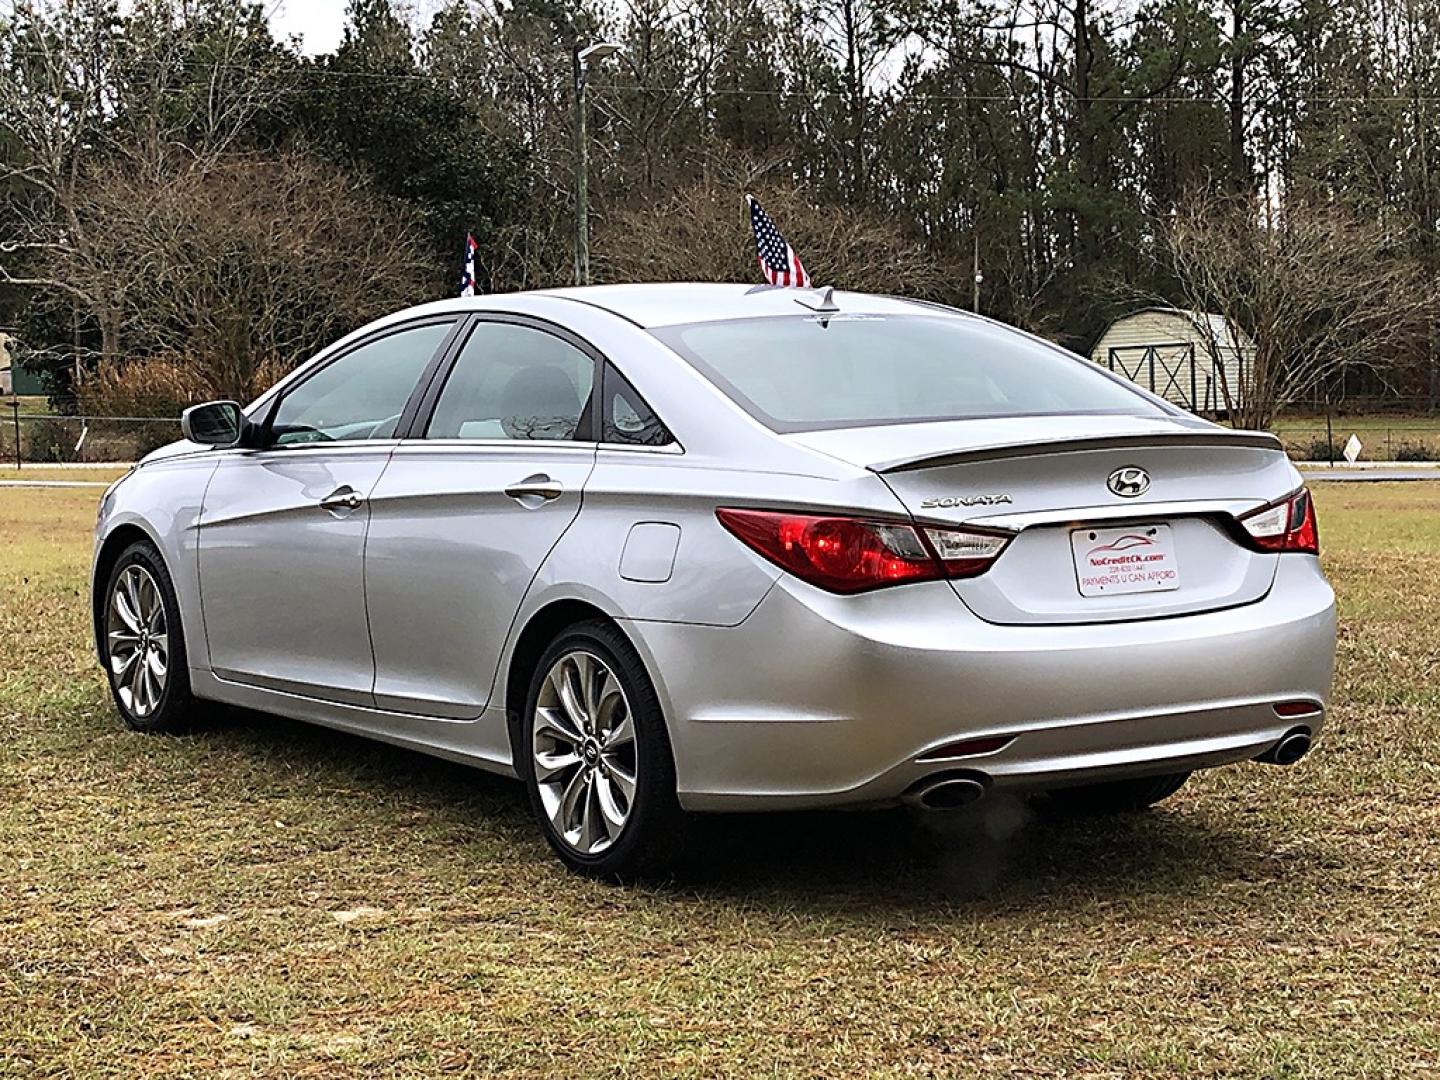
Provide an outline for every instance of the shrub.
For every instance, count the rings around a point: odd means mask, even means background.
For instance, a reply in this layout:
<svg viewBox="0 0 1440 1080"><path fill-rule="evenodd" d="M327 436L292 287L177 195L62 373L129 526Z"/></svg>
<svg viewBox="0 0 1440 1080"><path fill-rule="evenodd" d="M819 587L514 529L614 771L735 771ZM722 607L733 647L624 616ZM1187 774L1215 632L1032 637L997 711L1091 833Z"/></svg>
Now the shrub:
<svg viewBox="0 0 1440 1080"><path fill-rule="evenodd" d="M186 357L159 355L103 367L82 377L76 390L81 414L93 416L177 418L187 406L217 399L251 400L285 374L286 368L276 360L258 362L248 373L236 374L206 356Z"/></svg>
<svg viewBox="0 0 1440 1080"><path fill-rule="evenodd" d="M1413 443L1405 442L1396 447L1393 454L1394 460L1398 462L1424 462L1440 460L1440 452L1434 447L1422 442Z"/></svg>
<svg viewBox="0 0 1440 1080"><path fill-rule="evenodd" d="M226 366L206 357L183 358L166 354L109 365L85 374L76 386L80 415L94 417L156 418L151 423L140 420L94 424L87 446L94 454L116 459L137 458L180 437L177 420L186 407L209 400L232 399L245 403L276 382L286 371L278 361L263 361L241 376L226 370Z"/></svg>
<svg viewBox="0 0 1440 1080"><path fill-rule="evenodd" d="M55 253L50 273L76 282L82 292L114 299L111 340L99 342L105 367L129 357L169 355L244 379L266 358L280 356L294 363L362 324L433 295L435 268L411 212L376 194L362 178L299 152L275 157L185 153L140 167L119 155L90 155L97 161L78 184L76 215L81 225L104 241ZM97 313L84 311L85 321L100 321Z"/></svg>
<svg viewBox="0 0 1440 1080"><path fill-rule="evenodd" d="M1323 436L1312 437L1310 442L1291 444L1291 456L1304 461L1343 461L1343 445L1339 443L1332 443Z"/></svg>
<svg viewBox="0 0 1440 1080"><path fill-rule="evenodd" d="M78 426L66 421L47 418L24 422L22 417L22 461L36 463L55 463L69 461L74 457L74 445L77 438Z"/></svg>
<svg viewBox="0 0 1440 1080"><path fill-rule="evenodd" d="M187 406L210 399L210 381L199 368L172 357L154 357L124 363L108 365L83 375L76 389L81 414L97 416L174 418Z"/></svg>

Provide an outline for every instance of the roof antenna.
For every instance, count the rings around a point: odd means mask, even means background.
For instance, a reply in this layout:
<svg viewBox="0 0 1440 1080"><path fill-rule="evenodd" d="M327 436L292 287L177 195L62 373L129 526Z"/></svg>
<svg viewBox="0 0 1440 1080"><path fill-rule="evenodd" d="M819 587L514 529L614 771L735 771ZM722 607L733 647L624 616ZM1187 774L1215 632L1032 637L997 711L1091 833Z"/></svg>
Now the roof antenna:
<svg viewBox="0 0 1440 1080"><path fill-rule="evenodd" d="M795 302L814 311L821 313L837 313L841 310L834 300L834 286L824 288L824 293L817 305L795 296Z"/></svg>

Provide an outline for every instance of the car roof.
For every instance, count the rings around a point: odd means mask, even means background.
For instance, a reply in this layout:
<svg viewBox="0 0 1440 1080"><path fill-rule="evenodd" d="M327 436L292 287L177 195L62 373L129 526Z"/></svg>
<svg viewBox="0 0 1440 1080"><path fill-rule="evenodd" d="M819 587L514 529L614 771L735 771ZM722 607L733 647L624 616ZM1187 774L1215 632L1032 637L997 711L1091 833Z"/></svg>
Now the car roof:
<svg viewBox="0 0 1440 1080"><path fill-rule="evenodd" d="M643 328L731 319L809 314L824 300L825 288L807 290L742 284L710 283L647 283L558 288L509 295L510 297L543 296L575 301L610 312ZM841 314L915 314L923 311L946 312L963 317L962 313L918 302L871 294L834 290L833 302ZM459 303L463 308L492 309L507 296L480 296Z"/></svg>

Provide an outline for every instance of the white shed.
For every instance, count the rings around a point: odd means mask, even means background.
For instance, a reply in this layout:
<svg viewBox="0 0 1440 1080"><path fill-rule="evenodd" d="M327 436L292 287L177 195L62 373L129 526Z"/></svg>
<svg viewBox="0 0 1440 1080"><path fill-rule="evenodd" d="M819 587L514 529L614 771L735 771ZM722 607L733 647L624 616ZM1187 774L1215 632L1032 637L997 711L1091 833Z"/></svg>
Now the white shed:
<svg viewBox="0 0 1440 1080"><path fill-rule="evenodd" d="M1222 413L1226 407L1220 371L1234 401L1242 400L1253 371L1256 344L1244 331L1218 314L1173 308L1153 307L1138 310L1115 319L1100 337L1091 352L1092 360L1178 405L1198 413Z"/></svg>

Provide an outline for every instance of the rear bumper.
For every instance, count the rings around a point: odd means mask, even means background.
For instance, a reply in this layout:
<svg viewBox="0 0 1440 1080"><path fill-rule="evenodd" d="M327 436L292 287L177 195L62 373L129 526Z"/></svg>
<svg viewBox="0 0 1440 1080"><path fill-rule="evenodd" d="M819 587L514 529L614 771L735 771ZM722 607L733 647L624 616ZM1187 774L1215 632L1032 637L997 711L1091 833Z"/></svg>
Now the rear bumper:
<svg viewBox="0 0 1440 1080"><path fill-rule="evenodd" d="M669 720L681 803L692 810L736 810L888 803L927 775L958 769L980 771L995 786L1021 790L1215 766L1258 756L1298 725L1318 733L1331 685L1335 638L1334 599L1315 558L1286 556L1262 601L1225 611L1132 623L1079 626L997 626L980 621L941 583L918 584L850 597L835 597L783 577L749 618L734 628L637 621L627 624L655 679ZM947 743L990 735L1012 735L1010 743L989 754L938 759L932 754ZM1313 700L1322 711L1301 718L1276 715L1276 701Z"/></svg>

